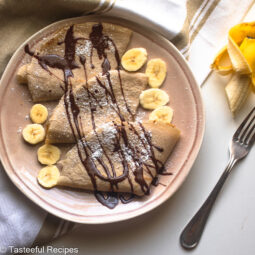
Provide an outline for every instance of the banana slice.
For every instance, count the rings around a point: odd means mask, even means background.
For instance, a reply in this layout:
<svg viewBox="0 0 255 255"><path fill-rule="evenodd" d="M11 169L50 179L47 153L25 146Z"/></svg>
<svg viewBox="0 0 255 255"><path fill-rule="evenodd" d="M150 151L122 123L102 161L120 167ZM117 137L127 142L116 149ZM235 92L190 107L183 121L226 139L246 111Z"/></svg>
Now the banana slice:
<svg viewBox="0 0 255 255"><path fill-rule="evenodd" d="M49 165L49 166L42 168L39 173L37 179L40 185L46 188L50 188L56 186L59 178L60 177L60 173L57 167L53 165Z"/></svg>
<svg viewBox="0 0 255 255"><path fill-rule="evenodd" d="M45 136L45 131L42 125L38 124L29 124L23 129L22 134L25 141L31 144L36 144L44 140Z"/></svg>
<svg viewBox="0 0 255 255"><path fill-rule="evenodd" d="M124 69L128 71L136 71L140 69L144 64L147 60L147 53L146 49L142 48L133 48L129 50L122 56L121 63Z"/></svg>
<svg viewBox="0 0 255 255"><path fill-rule="evenodd" d="M148 82L150 87L155 88L156 88L160 87L165 79L166 75L166 63L161 59L152 59L148 62L147 67L145 72L148 77Z"/></svg>
<svg viewBox="0 0 255 255"><path fill-rule="evenodd" d="M40 124L44 123L47 119L48 115L48 111L46 107L44 105L40 104L36 104L31 108L30 112L30 116L31 120L35 123Z"/></svg>
<svg viewBox="0 0 255 255"><path fill-rule="evenodd" d="M151 89L144 90L140 95L139 100L140 98L140 104L141 104L143 108L153 110L160 106L166 105L169 101L169 97L167 93L164 91L160 89L155 88L151 88Z"/></svg>
<svg viewBox="0 0 255 255"><path fill-rule="evenodd" d="M52 165L56 163L60 158L61 152L58 147L49 144L45 144L39 148L37 152L38 160L41 164L50 165Z"/></svg>
<svg viewBox="0 0 255 255"><path fill-rule="evenodd" d="M160 122L167 123L171 123L173 116L173 109L171 107L167 106L161 106L152 111L151 114L149 116L149 120L153 121L154 122Z"/></svg>

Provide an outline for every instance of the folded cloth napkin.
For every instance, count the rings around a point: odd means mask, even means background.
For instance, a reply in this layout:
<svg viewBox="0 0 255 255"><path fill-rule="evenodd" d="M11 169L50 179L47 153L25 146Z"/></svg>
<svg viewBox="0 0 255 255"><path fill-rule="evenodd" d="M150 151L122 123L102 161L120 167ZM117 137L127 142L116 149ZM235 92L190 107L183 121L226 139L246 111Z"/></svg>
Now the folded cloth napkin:
<svg viewBox="0 0 255 255"><path fill-rule="evenodd" d="M252 6L254 0L189 0L185 1L167 0L56 0L39 0L35 1L29 0L0 0L0 35L1 39L0 50L0 75L4 70L5 66L18 46L30 36L45 26L57 20L78 16L94 14L104 14L118 16L136 22L160 33L173 42L189 61L199 85L204 81L210 71L209 66L216 52L224 45L228 29L233 25L241 21ZM0 165L0 254L7 254L13 252L15 247L30 247L44 244L70 231L73 227L79 225L58 218L44 211L29 200L9 181L1 164Z"/></svg>

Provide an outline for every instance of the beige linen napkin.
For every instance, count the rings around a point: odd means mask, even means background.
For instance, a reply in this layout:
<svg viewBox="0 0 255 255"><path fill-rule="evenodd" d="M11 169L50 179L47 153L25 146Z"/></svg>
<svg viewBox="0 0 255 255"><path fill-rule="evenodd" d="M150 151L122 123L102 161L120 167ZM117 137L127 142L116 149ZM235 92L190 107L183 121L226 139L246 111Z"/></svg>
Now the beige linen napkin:
<svg viewBox="0 0 255 255"><path fill-rule="evenodd" d="M103 13L129 19L157 31L173 42L182 53L188 58L197 80L200 85L209 73L209 66L215 53L224 43L228 29L243 18L253 4L252 0L241 1L237 0L190 0L184 1L168 0L47 0L0 0L0 74L2 74L10 58L19 45L34 33L52 22L67 18L84 15ZM42 210L24 196L8 179L0 163L0 254L12 253L15 247L30 247L44 244L70 231L76 224L62 220Z"/></svg>

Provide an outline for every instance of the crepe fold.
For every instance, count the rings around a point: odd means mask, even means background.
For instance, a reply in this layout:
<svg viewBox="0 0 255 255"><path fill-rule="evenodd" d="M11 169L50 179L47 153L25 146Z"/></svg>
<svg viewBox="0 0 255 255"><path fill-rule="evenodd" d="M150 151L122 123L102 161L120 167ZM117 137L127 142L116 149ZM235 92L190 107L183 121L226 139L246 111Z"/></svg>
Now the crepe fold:
<svg viewBox="0 0 255 255"><path fill-rule="evenodd" d="M145 88L147 84L147 76L142 73L130 73L114 70L105 75L100 74L92 78L85 84L76 87L73 91L74 100L79 109L79 126L85 134L90 132L93 127L93 120L96 127L113 120L122 118L131 122L139 104L139 95ZM46 143L74 143L77 133L73 134L72 126L75 125L73 118L68 118L65 105L64 96L54 110L51 117L48 122L47 126ZM70 99L68 96L66 100L69 105Z"/></svg>
<svg viewBox="0 0 255 255"><path fill-rule="evenodd" d="M64 93L64 78L63 71L59 69L48 67L44 69L41 62L40 64L34 56L30 63L21 67L18 73L19 79L22 83L27 83L33 102L39 102L56 100L61 98ZM75 54L75 64L78 68L72 69L73 77L70 79L74 87L85 82L83 67L83 63L80 62L80 57L83 57L88 60L84 63L87 73L87 79L89 79L102 71L102 64L104 59L93 45L90 39L90 36L93 26L99 24L94 22L87 22L85 23L73 25L73 32L76 39ZM125 51L131 37L132 31L124 27L108 23L102 23L103 32L103 37L108 39L104 41L107 45L104 53L107 57L108 63L111 69L117 69L118 65L116 57L116 51L119 57L121 57ZM65 52L65 44L64 42L67 31L71 26L65 26L51 35L50 37L42 41L38 47L34 49L35 55L42 56L50 56L48 55L64 57Z"/></svg>
<svg viewBox="0 0 255 255"><path fill-rule="evenodd" d="M58 180L58 185L85 189L86 190L108 191L133 193L139 196L148 193L151 183L156 175L162 171L163 165L169 156L179 138L180 132L176 127L170 124L146 122L142 123L133 122L119 122L111 121L93 131L92 131L68 152L65 158L58 163L60 169L60 176Z"/></svg>

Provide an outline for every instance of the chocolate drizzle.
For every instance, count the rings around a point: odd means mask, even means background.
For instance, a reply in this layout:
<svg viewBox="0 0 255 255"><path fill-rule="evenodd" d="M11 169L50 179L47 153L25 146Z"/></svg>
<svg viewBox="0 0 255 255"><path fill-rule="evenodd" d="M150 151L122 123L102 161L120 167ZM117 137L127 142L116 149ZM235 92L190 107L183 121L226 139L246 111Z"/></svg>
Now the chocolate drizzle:
<svg viewBox="0 0 255 255"><path fill-rule="evenodd" d="M136 182L139 184L144 194L149 194L150 189L144 178L144 170L153 178L152 168L159 174L163 172L163 163L155 158L154 148L162 153L162 149L152 144L150 133L146 131L143 125L139 123L139 131L131 123L125 122L125 119L121 111L114 93L110 75L111 64L107 57L107 51L112 45L117 66L118 74L122 96L125 102L125 106L132 119L134 115L130 110L125 97L120 72L120 57L116 46L113 40L108 36L103 33L103 25L100 23L94 25L88 39L74 37L74 25L70 26L66 33L64 41L57 44L65 44L64 58L55 54L41 56L30 50L28 45L25 46L25 52L38 60L39 65L45 70L52 74L48 67L59 69L63 71L64 79L64 104L69 124L76 142L78 154L81 161L90 178L94 188L97 200L112 210L117 205L119 200L123 203L127 203L133 200L134 195L124 196L126 195L113 192L116 188L118 191L118 183L127 179L130 185L130 189L133 194L134 189L129 172L132 171ZM121 175L117 176L111 158L105 150L99 135L97 132L94 116L96 109L91 103L91 99L96 97L88 90L87 82L86 56L79 56L79 61L83 68L86 84L83 86L88 96L92 125L96 137L106 159L105 162L101 157L92 158L93 150L89 145L83 132L79 106L76 103L71 82L70 78L73 77L73 69L81 67L75 61L75 52L76 44L79 39L90 40L91 44L90 65L94 69L92 58L93 54L93 49L95 49L99 59L103 60L101 66L103 75L106 76L109 85L109 89L96 77L98 85L104 89L106 96L110 98L112 107L118 115L120 119L120 124L113 122L113 127L115 133L113 153L118 153L122 166L122 171ZM107 193L98 191L97 186L96 178L109 183L112 191ZM143 148L137 148L130 140L127 130L135 136L140 142ZM144 153L144 150L153 164L147 163L141 159ZM103 175L98 169L96 164L100 165L106 175ZM153 181L154 185L156 185L156 181ZM133 167L130 167L131 163Z"/></svg>
<svg viewBox="0 0 255 255"><path fill-rule="evenodd" d="M118 194L114 192L105 192L95 191L95 196L97 199L97 200L110 209L114 209L118 204L119 200Z"/></svg>
<svg viewBox="0 0 255 255"><path fill-rule="evenodd" d="M107 49L108 51L110 43L113 47L114 49L115 60L116 60L119 79L122 96L124 100L126 108L130 115L134 118L134 114L131 111L128 105L125 97L121 78L120 71L121 65L120 60L119 53L115 44L113 40L108 36L103 34L103 25L100 23L92 26L92 31L89 36L90 40L92 44L90 56L90 60L91 68L95 68L92 62L93 50L94 49L96 49L99 59L103 59L102 66L101 64L102 69L102 73L107 75L107 79L109 83L111 88L111 92L114 94L112 90L112 86L110 76L108 71L112 68L111 67L109 60L108 60L106 51ZM115 104L116 102L113 101Z"/></svg>
<svg viewBox="0 0 255 255"><path fill-rule="evenodd" d="M92 68L94 68L94 66L92 62L93 50L93 48L95 48L97 52L99 59L103 59L101 58L104 57L104 61L102 63L102 69L104 64L104 63L107 58L107 54L106 54L105 50L109 48L107 36L104 36L103 33L103 27L101 23L95 25L93 25L92 30L92 31L89 36L91 42L93 46L91 49L90 59L91 67Z"/></svg>

